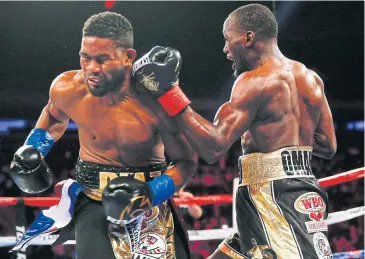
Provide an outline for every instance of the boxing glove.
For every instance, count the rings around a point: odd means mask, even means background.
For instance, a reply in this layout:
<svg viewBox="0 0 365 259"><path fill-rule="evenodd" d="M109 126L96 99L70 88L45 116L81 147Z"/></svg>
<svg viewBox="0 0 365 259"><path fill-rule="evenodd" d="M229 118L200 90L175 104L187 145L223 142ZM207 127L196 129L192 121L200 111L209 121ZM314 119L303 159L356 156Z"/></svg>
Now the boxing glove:
<svg viewBox="0 0 365 259"><path fill-rule="evenodd" d="M40 193L46 190L52 185L53 181L53 175L50 169L46 163L42 158L41 153L34 147L30 145L24 145L17 150L13 157L10 170L10 174L16 184L23 192L31 194Z"/></svg>
<svg viewBox="0 0 365 259"><path fill-rule="evenodd" d="M153 207L169 199L175 192L175 185L171 177L167 175L162 175L147 183L131 178L121 177L115 178L109 182L103 191L102 196L102 203L107 220L115 224L122 224L130 221L141 215Z"/></svg>
<svg viewBox="0 0 365 259"><path fill-rule="evenodd" d="M166 112L171 116L175 116L185 109L191 102L182 91L178 85L178 78L182 62L180 54L178 50L170 48L165 48L157 45L141 58L134 63L133 68L133 74L136 79L152 96L156 98Z"/></svg>

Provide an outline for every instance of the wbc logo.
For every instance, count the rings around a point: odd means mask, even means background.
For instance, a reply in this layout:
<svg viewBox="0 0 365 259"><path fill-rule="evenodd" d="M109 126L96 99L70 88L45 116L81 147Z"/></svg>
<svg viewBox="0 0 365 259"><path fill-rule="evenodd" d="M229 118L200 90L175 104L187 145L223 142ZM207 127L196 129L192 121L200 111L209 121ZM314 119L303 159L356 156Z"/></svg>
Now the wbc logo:
<svg viewBox="0 0 365 259"><path fill-rule="evenodd" d="M302 195L295 201L294 206L296 210L302 213L307 214L308 214L310 219L314 221L319 221L323 220L324 214L325 209L326 211L326 205L322 197L315 192L309 192Z"/></svg>

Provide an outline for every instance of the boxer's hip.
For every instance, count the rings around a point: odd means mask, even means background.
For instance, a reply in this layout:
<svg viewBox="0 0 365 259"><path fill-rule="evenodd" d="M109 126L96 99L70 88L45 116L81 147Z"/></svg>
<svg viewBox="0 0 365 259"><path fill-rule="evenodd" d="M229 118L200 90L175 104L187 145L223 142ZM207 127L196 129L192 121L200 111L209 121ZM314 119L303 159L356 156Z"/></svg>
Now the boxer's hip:
<svg viewBox="0 0 365 259"><path fill-rule="evenodd" d="M311 167L312 147L304 146L296 146L292 147L288 147L280 149L279 150L267 153L254 153L242 156L239 158L240 180L240 186L250 185L260 183L269 182L274 180L294 178L310 178L314 177Z"/></svg>
<svg viewBox="0 0 365 259"><path fill-rule="evenodd" d="M221 250L227 254L234 254L238 258L290 258L295 259L310 258L317 258L316 242L319 236L330 251L326 236L322 233L327 231L326 223L328 198L326 192L318 183L312 172L310 165L312 148L308 147L291 147L268 153L257 153L244 156L240 158L241 182L236 194L236 207L238 232L221 244Z"/></svg>
<svg viewBox="0 0 365 259"><path fill-rule="evenodd" d="M176 258L175 250L174 235L178 235L185 244L186 253L189 254L188 240L185 226L182 221L177 220L178 214L172 200L169 200L154 207L142 215L138 217L132 222L123 226L113 224L109 224L108 230L108 234L115 255L117 259L132 258L141 258L150 259L159 258L163 259L168 258ZM167 168L167 164L159 164L146 167L136 167L124 168L112 166L107 166L83 161L79 159L76 165L76 178L84 187L84 194L91 199L95 201L101 201L102 195L102 191L110 180L117 177L131 177L146 182L150 181L155 177L161 175Z"/></svg>
<svg viewBox="0 0 365 259"><path fill-rule="evenodd" d="M167 167L166 163L164 163L143 167L120 167L97 164L89 162L83 161L79 158L76 165L76 180L83 185L85 195L94 200L101 201L102 196L102 192L105 187L109 181L117 177L128 177L140 180L140 181L147 182L151 180L155 177L161 175L165 171Z"/></svg>
<svg viewBox="0 0 365 259"><path fill-rule="evenodd" d="M234 236L230 241L232 243L231 247L240 244L235 250L240 252L250 258L255 258L252 253L259 253L258 247L262 248L262 254L272 255L272 258L312 259L317 258L317 253L316 248L319 244L315 243L319 234L326 247L329 252L329 257L322 257L329 259L331 254L328 242L326 238L327 226L325 220L328 214L328 198L326 193L322 187L320 187L316 179L312 178L295 178L283 179L243 186L240 186L236 194L236 207L238 235L241 241L234 245ZM253 246L253 242L258 244Z"/></svg>

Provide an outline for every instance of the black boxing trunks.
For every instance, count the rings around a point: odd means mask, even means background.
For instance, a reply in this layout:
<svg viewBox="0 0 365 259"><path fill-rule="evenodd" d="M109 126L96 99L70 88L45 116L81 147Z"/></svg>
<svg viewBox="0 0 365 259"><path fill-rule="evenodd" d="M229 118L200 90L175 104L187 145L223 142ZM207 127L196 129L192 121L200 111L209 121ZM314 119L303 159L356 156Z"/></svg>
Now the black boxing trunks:
<svg viewBox="0 0 365 259"><path fill-rule="evenodd" d="M114 258L121 259L155 259L190 258L188 236L184 225L180 218L176 208L172 200L167 201L153 208L137 218L123 227L119 225L109 223L106 219L101 202L101 197L102 191L108 182L115 177L131 177L143 181L150 181L156 176L160 175L167 168L166 164L160 164L147 167L135 168L123 168L111 166L106 166L78 160L76 167L76 178L78 182L82 184L84 188L83 193L79 194L76 201L74 216L71 222L66 228L62 229L59 239L56 243L62 243L64 240L72 238L72 234L75 233L77 256L78 259L110 259Z"/></svg>
<svg viewBox="0 0 365 259"><path fill-rule="evenodd" d="M326 193L314 176L311 169L311 163L312 147L286 147L270 153L255 153L243 156L239 158L240 174L240 183L236 195L236 204L237 232L231 235L222 242L218 249L231 258L280 259L328 259L333 258L327 237L327 226L325 220L328 214L328 198Z"/></svg>

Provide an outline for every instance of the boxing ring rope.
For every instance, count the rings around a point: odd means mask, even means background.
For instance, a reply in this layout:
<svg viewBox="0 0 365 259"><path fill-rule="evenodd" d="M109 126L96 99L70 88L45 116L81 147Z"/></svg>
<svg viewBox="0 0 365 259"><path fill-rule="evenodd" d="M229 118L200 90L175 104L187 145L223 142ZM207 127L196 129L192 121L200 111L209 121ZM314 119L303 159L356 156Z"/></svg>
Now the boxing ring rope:
<svg viewBox="0 0 365 259"><path fill-rule="evenodd" d="M59 197L0 197L0 206L11 206L16 205L19 201L23 201L25 205L32 207L48 207L52 206L57 205L59 201ZM233 203L233 196L229 194L226 195L211 195L195 197L187 200L178 199L174 199L176 205L192 205L190 204L204 205L222 203Z"/></svg>
<svg viewBox="0 0 365 259"><path fill-rule="evenodd" d="M235 232L235 228L229 228L225 229L220 229L198 230L188 230L189 237L190 241L209 240L214 240L223 239L230 234ZM331 213L330 212L326 221L328 225L334 224L342 222L361 216L365 215L365 206L355 208L344 211L342 211ZM36 240L32 245L51 245L59 235L50 235L43 239ZM0 247L7 246L15 245L16 240L15 236L11 237L0 237ZM75 244L75 239L67 242L63 244ZM3 244L7 243L7 245Z"/></svg>
<svg viewBox="0 0 365 259"><path fill-rule="evenodd" d="M318 180L322 187L329 187L335 185L336 185L350 181L356 180L364 177L364 167L356 169L355 169L339 174L338 174L324 178Z"/></svg>
<svg viewBox="0 0 365 259"><path fill-rule="evenodd" d="M0 197L0 206L9 206L16 205L20 200L24 202L25 205L33 207L48 207L56 205L60 199L57 197ZM180 199L174 199L176 205L192 205L190 204L202 205L228 203L233 203L233 195L227 194L223 194L221 195L213 195L199 196L192 198L184 200ZM350 181L359 179L364 177L364 167L356 169L347 172L324 178L318 180L322 187L328 187L342 183Z"/></svg>
<svg viewBox="0 0 365 259"><path fill-rule="evenodd" d="M21 200L26 206L47 207L52 206L57 204L60 198L56 197L0 197L0 206L14 206ZM189 205L194 204L203 205L212 204L233 203L233 207L235 207L233 195L223 194L225 195L211 195L195 197L190 199L174 199L177 205ZM236 230L235 223L234 224L233 228L204 230L189 230L188 232L190 241L223 239ZM329 187L342 183L359 179L364 177L364 167L360 168L318 180L322 187ZM361 216L365 215L365 206L362 206L344 211L340 211L329 214L327 220L326 219L328 225L334 224L352 219ZM353 258L364 258L364 250L357 251L345 252L334 254L334 258L338 259ZM34 241L33 245L50 245L57 239L58 235L51 235ZM9 237L0 237L0 247L11 246L15 245L16 241L16 237L14 235ZM234 179L234 194L238 184L238 179ZM64 245L71 244L75 244L75 240L69 240L64 243ZM235 217L232 221L235 222Z"/></svg>

